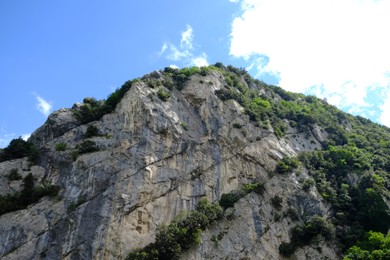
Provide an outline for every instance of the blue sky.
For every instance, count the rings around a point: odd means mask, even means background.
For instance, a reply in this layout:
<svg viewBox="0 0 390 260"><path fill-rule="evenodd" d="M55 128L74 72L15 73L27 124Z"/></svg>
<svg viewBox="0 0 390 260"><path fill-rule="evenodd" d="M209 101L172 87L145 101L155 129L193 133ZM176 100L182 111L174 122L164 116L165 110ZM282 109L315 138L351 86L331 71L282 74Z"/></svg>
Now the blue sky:
<svg viewBox="0 0 390 260"><path fill-rule="evenodd" d="M0 112L0 147L6 146L11 139L21 136L27 136L45 122L49 113L63 107L69 107L87 97L105 98L126 81L168 66L201 66L218 62L246 68L253 76L291 91L317 95L348 112L361 115L390 126L390 46L386 30L390 22L390 1L348 0L343 1L329 0L212 0L183 1L177 0L144 1L118 0L114 1L90 0L77 1L41 0L32 1L22 0L9 1L0 0L0 87L1 93Z"/></svg>

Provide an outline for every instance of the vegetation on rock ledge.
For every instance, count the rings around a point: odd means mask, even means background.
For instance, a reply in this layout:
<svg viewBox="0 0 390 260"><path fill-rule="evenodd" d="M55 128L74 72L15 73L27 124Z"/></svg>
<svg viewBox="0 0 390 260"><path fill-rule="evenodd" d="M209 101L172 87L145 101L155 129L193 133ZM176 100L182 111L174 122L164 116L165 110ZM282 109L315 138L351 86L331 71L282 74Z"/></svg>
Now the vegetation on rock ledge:
<svg viewBox="0 0 390 260"><path fill-rule="evenodd" d="M310 176L301 186L304 191L318 191L326 203L331 206L330 216L325 220L315 216L304 223L293 228L290 235L290 242L283 242L278 249L282 255L291 255L297 248L310 244L318 238L328 239L335 238L340 250L346 254L345 259L384 259L389 256L389 235L385 236L390 228L390 217L388 203L390 199L390 129L360 117L353 117L328 104L325 100L286 91L279 87L268 85L251 77L244 69L216 63L215 66L186 68L182 69L168 68L125 83L105 100L99 101L93 98L84 98L83 104L73 109L74 115L82 125L102 118L105 114L113 112L128 90L137 82L153 89L153 94L163 101L167 101L186 86L193 75L206 76L212 73L218 75L222 87L214 92L221 102L233 100L243 108L242 121L248 119L244 124L233 122L232 127L243 130L247 124L264 129L268 133L272 133L279 139L289 140L304 136L315 136L316 140L311 140L315 145L315 150L300 152L297 157L285 157L277 162L275 172L286 176L292 173L297 175L297 169L304 171ZM221 217L222 208L233 207L236 202L248 193L253 191L261 195L264 190L264 183L245 184L242 190L222 195L219 202L220 206L209 204L202 199L195 210L177 219L167 226L160 228L155 242L130 254L127 259L173 259L178 257L183 251L200 242L200 233ZM58 187L50 185L35 188L33 177L29 175L23 179L24 187L22 192L11 195L0 196L0 214L24 208L47 195L55 195L58 191ZM38 162L40 152L34 145L19 138L12 140L9 146L0 150L0 162L25 157L34 163ZM98 145L91 140L83 140L71 153L74 160L78 155L99 150ZM91 125L87 129L84 137L89 138L98 136L98 129ZM283 199L276 196L270 201L274 208L279 209L283 206ZM16 181L22 177L17 171L11 170L7 176L8 181ZM297 212L290 208L287 212L291 219L299 220ZM64 143L56 143L56 151L65 151L68 146ZM188 123L181 122L183 129L188 130ZM315 130L323 134L322 138L315 135ZM207 80L197 79L198 83L202 84Z"/></svg>
<svg viewBox="0 0 390 260"><path fill-rule="evenodd" d="M321 129L325 136L324 140L316 140L323 146L321 150L302 152L298 155L298 159L286 157L277 163L276 172L286 174L292 171L301 163L315 181L308 183L302 188L308 190L312 185L316 187L324 199L330 203L334 211L329 220L337 227L336 237L340 247L344 251L363 239L365 233L371 230L386 234L390 228L390 210L384 199L390 200L390 129L372 122L359 116L355 117L343 112L324 101L312 96L288 92L278 87L268 85L252 78L243 69L234 69L219 64L218 68L222 71L227 85L214 93L222 100L234 100L244 108L246 114L254 125L267 129L271 128L277 137L289 139L295 138L297 134L311 135L314 128ZM293 134L289 134L289 128L294 128ZM285 245L281 248L292 248Z"/></svg>
<svg viewBox="0 0 390 260"><path fill-rule="evenodd" d="M0 196L0 215L10 212L26 208L29 205L38 202L42 197L46 196L53 197L57 196L60 189L58 186L54 185L35 186L33 176L30 172L23 180L23 191L12 194L8 194L4 196Z"/></svg>
<svg viewBox="0 0 390 260"><path fill-rule="evenodd" d="M180 216L168 225L160 227L157 233L155 242L141 249L136 250L129 254L126 259L131 260L143 260L166 259L178 259L181 254L193 246L199 244L201 241L201 233L216 221L222 217L222 208L218 205L208 203L206 199L201 199L196 207L196 210L192 211Z"/></svg>

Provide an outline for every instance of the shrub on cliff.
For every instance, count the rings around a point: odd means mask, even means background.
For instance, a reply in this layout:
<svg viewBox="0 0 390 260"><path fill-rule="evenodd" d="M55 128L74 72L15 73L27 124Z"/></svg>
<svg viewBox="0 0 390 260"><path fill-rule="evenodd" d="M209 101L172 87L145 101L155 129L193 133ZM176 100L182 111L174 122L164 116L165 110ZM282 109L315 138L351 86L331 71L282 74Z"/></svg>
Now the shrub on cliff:
<svg viewBox="0 0 390 260"><path fill-rule="evenodd" d="M276 167L276 172L282 174L291 172L298 167L300 163L298 159L293 157L285 157L280 161L279 161Z"/></svg>
<svg viewBox="0 0 390 260"><path fill-rule="evenodd" d="M222 208L226 209L234 206L235 203L242 198L245 194L244 192L240 191L233 191L229 193L225 193L221 195L221 199L219 200L219 204Z"/></svg>
<svg viewBox="0 0 390 260"><path fill-rule="evenodd" d="M99 131L97 127L93 125L89 125L87 128L86 132L84 136L86 137L84 138L88 138L92 137L97 136Z"/></svg>
<svg viewBox="0 0 390 260"><path fill-rule="evenodd" d="M99 148L95 142L91 140L84 140L83 142L77 145L76 145L75 149L71 152L71 156L74 162L80 154L90 153L94 152L99 151Z"/></svg>
<svg viewBox="0 0 390 260"><path fill-rule="evenodd" d="M23 177L19 174L18 169L14 168L15 169L11 169L10 173L7 175L7 179L10 181L21 180L22 178Z"/></svg>
<svg viewBox="0 0 390 260"><path fill-rule="evenodd" d="M59 142L61 143L57 143L55 147L56 151L65 151L67 148L67 144L63 142Z"/></svg>
<svg viewBox="0 0 390 260"><path fill-rule="evenodd" d="M197 205L196 210L189 212L186 216L174 221L167 226L160 227L156 235L156 241L141 249L135 250L128 255L126 259L131 260L167 259L178 259L182 253L201 242L201 233L211 224L222 217L222 208L218 205L209 203L204 198Z"/></svg>
<svg viewBox="0 0 390 260"><path fill-rule="evenodd" d="M14 194L0 195L0 215L10 212L26 208L29 205L38 202L43 196L55 197L58 193L60 189L57 185L51 185L35 186L35 182L32 174L30 172L23 180L23 190Z"/></svg>
<svg viewBox="0 0 390 260"><path fill-rule="evenodd" d="M170 98L170 93L166 91L162 88L160 88L157 92L157 96L163 101L165 102L166 101Z"/></svg>
<svg viewBox="0 0 390 260"><path fill-rule="evenodd" d="M83 124L85 124L93 121L98 120L104 115L110 113L114 110L125 94L131 87L133 83L137 81L136 79L130 81L126 81L122 86L115 91L109 95L107 99L102 101L98 101L94 98L84 98L82 106L73 112L75 117Z"/></svg>
<svg viewBox="0 0 390 260"><path fill-rule="evenodd" d="M324 219L320 217L314 217L306 222L304 225L298 225L293 227L290 231L290 243L282 242L279 248L279 252L281 255L288 256L294 253L297 248L305 246L311 244L315 237L321 236L327 241L332 241L335 236L335 231L333 225L329 223Z"/></svg>

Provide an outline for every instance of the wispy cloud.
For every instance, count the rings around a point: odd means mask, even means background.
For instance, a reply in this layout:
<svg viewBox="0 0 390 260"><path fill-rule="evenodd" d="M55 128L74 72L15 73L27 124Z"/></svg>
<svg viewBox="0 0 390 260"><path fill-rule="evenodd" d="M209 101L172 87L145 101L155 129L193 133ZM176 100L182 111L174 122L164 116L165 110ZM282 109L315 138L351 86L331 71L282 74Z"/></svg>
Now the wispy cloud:
<svg viewBox="0 0 390 260"><path fill-rule="evenodd" d="M170 60L175 61L180 61L189 57L190 55L189 51L186 49L181 49L177 48L174 44L168 43L164 43L160 52L160 56L161 55L165 54L165 57Z"/></svg>
<svg viewBox="0 0 390 260"><path fill-rule="evenodd" d="M191 26L190 25L186 25L186 31L182 32L181 37L181 39L180 44L181 48L189 50L193 49L192 43L193 39L193 30Z"/></svg>
<svg viewBox="0 0 390 260"><path fill-rule="evenodd" d="M51 102L47 101L41 97L37 95L36 94L36 99L38 103L37 103L36 107L40 113L41 112L44 116L48 116L50 114L52 110L52 106Z"/></svg>
<svg viewBox="0 0 390 260"><path fill-rule="evenodd" d="M232 26L230 52L232 56L245 59L258 74L258 76L271 75L278 79L280 86L292 91L315 94L321 97L326 97L329 102L351 112L367 115L373 110L377 110L383 114L377 119L390 127L390 38L387 33L390 22L390 1L378 0L351 0L347 1L331 0L241 0L242 14L234 19ZM368 96L373 91L381 91L383 95L379 103L369 103Z"/></svg>
<svg viewBox="0 0 390 260"><path fill-rule="evenodd" d="M185 31L181 32L181 38L180 43L178 46L172 43L168 42L163 44L159 53L159 56L162 56L169 60L182 63L185 66L208 66L207 55L204 53L198 54L196 49L194 47L194 36L192 27L188 24ZM179 66L175 64L174 66Z"/></svg>

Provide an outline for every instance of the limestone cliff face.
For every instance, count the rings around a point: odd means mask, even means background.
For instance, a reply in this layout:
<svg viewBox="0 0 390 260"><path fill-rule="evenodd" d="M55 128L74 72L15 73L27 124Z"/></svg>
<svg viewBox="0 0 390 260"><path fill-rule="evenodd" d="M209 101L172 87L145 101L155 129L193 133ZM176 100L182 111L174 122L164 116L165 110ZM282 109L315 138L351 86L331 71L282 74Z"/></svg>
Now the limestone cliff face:
<svg viewBox="0 0 390 260"><path fill-rule="evenodd" d="M142 80L135 82L112 113L106 114L99 120L84 124L79 124L71 109L62 109L52 114L46 123L33 134L31 139L42 151L39 165L30 166L26 158L0 163L0 175L1 195L21 190L21 181L9 181L6 177L10 169L16 168L24 176L31 172L35 178L36 183L51 183L61 186L58 199L44 198L27 208L0 216L0 257L6 259L124 259L131 250L153 243L157 226L168 223L180 212L193 209L201 197L206 197L210 202L218 201L223 193L241 189L243 184L256 181L266 183L263 197L251 192L224 213L227 217L202 234L202 244L183 255L183 259L280 259L278 248L281 242L289 240L289 228L314 215L327 216L329 210L313 186L310 192L302 192L302 180L309 178L304 169L299 173L284 175L273 174L277 161L286 156L294 156L298 151L321 148L320 141L326 138L326 133L314 125L311 132L300 133L294 128L288 129L285 138L277 138L272 129L264 129L250 122L242 107L233 100L221 101L214 92L226 86L224 77L218 71L212 71L206 76L192 75L182 90L168 90L162 85L157 88L151 88ZM317 246L301 248L291 257L297 259L336 259L337 255L332 246L319 241ZM96 143L100 151L82 154L72 160L71 149L84 141L88 126L98 127L98 135L87 139ZM300 217L294 220L283 215L291 207L297 210ZM270 203L275 194L282 198L282 207L277 210ZM168 101L162 101L157 93L160 88L170 92ZM56 146L66 142L68 149L64 151L57 151Z"/></svg>

